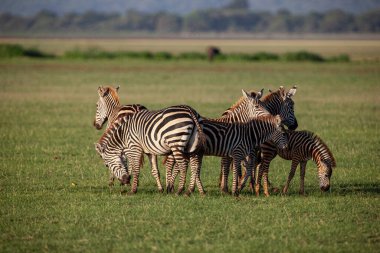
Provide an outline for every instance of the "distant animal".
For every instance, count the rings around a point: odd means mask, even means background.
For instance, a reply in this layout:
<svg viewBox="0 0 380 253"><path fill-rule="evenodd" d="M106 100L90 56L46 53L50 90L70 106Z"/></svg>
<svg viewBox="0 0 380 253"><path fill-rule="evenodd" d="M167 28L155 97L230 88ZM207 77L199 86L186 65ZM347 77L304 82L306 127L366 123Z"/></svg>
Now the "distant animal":
<svg viewBox="0 0 380 253"><path fill-rule="evenodd" d="M221 54L221 50L217 47L213 46L209 46L206 51L207 53L208 60L211 62L212 60L213 62L214 57Z"/></svg>
<svg viewBox="0 0 380 253"><path fill-rule="evenodd" d="M115 121L106 131L95 146L96 150L103 159L106 165L121 182L124 183L125 172L121 158L122 154L126 154L129 166L132 170L133 174L133 182L131 190L132 194L137 192L138 183L141 164L143 154L160 155L165 155L172 153L176 162L178 163L181 171L186 171L187 165L187 161L186 157L191 157L204 147L204 135L200 123L202 119L198 113L191 107L184 105L178 106L173 106L157 111L142 110L132 115L129 115ZM201 193L203 188L196 172L199 168L192 167L192 174L189 189L196 183ZM184 190L184 182L180 182L179 194Z"/></svg>
<svg viewBox="0 0 380 253"><path fill-rule="evenodd" d="M257 185L256 194L258 194L261 178L262 176L264 179L264 194L269 197L268 184L269 163L278 155L284 159L292 161L291 167L285 187L283 189L283 193L286 194L288 190L291 181L294 176L298 164L300 164L300 188L299 193L303 195L305 193L304 188L304 184L305 172L307 161L311 159L316 163L318 168L319 186L322 191L327 191L330 187L330 180L332 173L332 169L337 166L335 159L332 153L326 144L322 140L322 139L313 133L308 131L287 131L288 141L288 146L284 149L280 149L271 141L264 143L261 147L261 163L259 169L258 183Z"/></svg>

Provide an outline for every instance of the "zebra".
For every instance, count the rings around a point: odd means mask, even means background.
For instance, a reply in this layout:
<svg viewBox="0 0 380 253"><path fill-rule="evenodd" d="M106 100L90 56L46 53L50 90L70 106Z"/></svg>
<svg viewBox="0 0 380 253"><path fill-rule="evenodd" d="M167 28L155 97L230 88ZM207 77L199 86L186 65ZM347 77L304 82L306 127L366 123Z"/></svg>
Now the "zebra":
<svg viewBox="0 0 380 253"><path fill-rule="evenodd" d="M98 130L102 129L103 125L107 122L107 128L117 119L121 117L141 111L148 109L144 106L139 104L125 105L121 105L118 93L120 86L118 86L115 88L108 86L104 87L100 86L98 89L98 93L99 97L96 104L97 108L93 125ZM163 192L163 189L160 178L160 175L157 164L157 156L148 154L149 161L151 166L151 172L155 179L159 192ZM113 185L115 178L112 172L110 172L109 181L109 186ZM128 171L128 167L126 165L127 175L127 184L129 184L130 176ZM125 155L124 155L121 159L126 166Z"/></svg>
<svg viewBox="0 0 380 253"><path fill-rule="evenodd" d="M332 168L336 167L336 162L334 157L328 146L324 143L320 137L313 133L308 131L287 131L288 141L289 139L288 146L284 149L278 149L271 141L264 143L261 147L262 152L261 163L259 170L259 175L258 179L260 183L262 176L264 179L264 194L269 197L268 186L268 175L270 162L278 155L284 159L292 161L291 167L285 187L283 189L283 193L286 194L288 190L291 181L294 176L298 164L300 164L300 188L299 193L303 195L304 193L304 180L307 161L311 159L316 163L318 168L319 186L322 191L327 191L330 187L330 180L332 173ZM260 184L257 184L258 188L255 190L258 195Z"/></svg>
<svg viewBox="0 0 380 253"><path fill-rule="evenodd" d="M244 123L261 116L270 115L270 113L264 108L260 99L262 96L264 89L257 93L253 91L249 92L242 90L243 95L234 105L230 107L230 112L221 116L223 117L212 119L217 122L223 122L228 123L239 122ZM169 156L165 159L164 163L167 170L172 170L174 163L174 159ZM173 190L174 181L179 171L177 167L175 167L170 182L171 187L170 190Z"/></svg>
<svg viewBox="0 0 380 253"><path fill-rule="evenodd" d="M261 104L267 112L274 116L274 115L278 115L282 118L282 123L290 129L295 130L298 126L297 120L294 111L294 102L291 98L295 95L297 88L295 84L287 93L283 86L280 86L278 90L273 92L269 89L270 93L261 99ZM222 158L221 164L221 168L219 180L219 185L220 187L223 180L223 175L226 175L228 177L230 165L229 159ZM240 115L235 109L233 105L223 113L221 117L233 117L233 115ZM250 187L253 192L255 181L255 170L253 170L253 175L251 175ZM238 122L246 122L247 118L242 117ZM255 153L260 158L260 150L258 149ZM222 192L227 191L227 188L221 187ZM261 94L264 93L262 89ZM243 177L246 178L246 176Z"/></svg>
<svg viewBox="0 0 380 253"><path fill-rule="evenodd" d="M186 170L187 164L186 156L193 157L204 145L204 136L202 128L200 124L202 118L191 106L182 105L170 107L156 111L143 110L134 114L119 119L107 130L96 144L95 148L113 174L123 183L125 173L120 158L126 152L128 162L134 175L131 193L136 193L137 191L140 168L143 154L160 155L165 155L172 153L181 170ZM201 194L203 194L203 186L196 172L199 168L192 167L192 176L189 188L194 187L195 181ZM184 186L184 181L181 181L178 194L182 193Z"/></svg>
<svg viewBox="0 0 380 253"><path fill-rule="evenodd" d="M283 132L280 116L263 116L245 123L230 123L218 122L214 120L206 119L202 120L203 130L206 137L206 144L202 155L207 155L218 156L226 158L227 156L228 162L233 162L233 175L232 194L238 196L251 171L254 166L255 160L255 154L257 146L270 139L274 140L276 144L282 148L286 147L287 143L287 139ZM239 179L238 174L241 169L241 162L249 157L247 164L247 173L245 178L239 184ZM224 190L227 186L227 176L223 174L223 180L221 186Z"/></svg>

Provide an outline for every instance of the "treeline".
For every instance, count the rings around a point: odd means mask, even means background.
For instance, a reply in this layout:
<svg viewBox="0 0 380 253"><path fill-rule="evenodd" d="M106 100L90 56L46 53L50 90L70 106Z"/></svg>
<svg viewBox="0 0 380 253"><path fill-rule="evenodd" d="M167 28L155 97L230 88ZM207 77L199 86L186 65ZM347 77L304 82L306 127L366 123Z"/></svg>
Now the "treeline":
<svg viewBox="0 0 380 253"><path fill-rule="evenodd" d="M207 53L193 52L184 52L177 54L173 54L169 52L131 51L106 51L96 48L90 48L85 50L75 49L66 51L62 56L47 54L36 49L27 49L20 45L14 44L0 44L0 58L28 57L35 58L52 58L75 59L89 60L90 59L130 59L153 60L159 61L166 60L211 60ZM235 61L248 62L271 61L296 62L349 62L350 60L349 56L345 54L334 56L327 58L315 53L304 51L300 51L296 52L288 52L281 55L267 52L247 53L219 53L212 58L212 61Z"/></svg>
<svg viewBox="0 0 380 253"><path fill-rule="evenodd" d="M272 33L346 33L350 32L367 33L380 33L380 9L361 14L355 15L338 10L334 10L324 13L311 13L303 15L296 15L284 10L275 13L251 11L248 7L248 2L238 0L222 8L196 11L184 16L162 12L152 14L131 10L126 11L124 15L116 13L102 13L90 11L82 14L70 13L61 16L49 11L42 11L31 17L24 17L6 13L0 14L0 33L31 32L108 32L144 32L167 33L194 32L217 32Z"/></svg>

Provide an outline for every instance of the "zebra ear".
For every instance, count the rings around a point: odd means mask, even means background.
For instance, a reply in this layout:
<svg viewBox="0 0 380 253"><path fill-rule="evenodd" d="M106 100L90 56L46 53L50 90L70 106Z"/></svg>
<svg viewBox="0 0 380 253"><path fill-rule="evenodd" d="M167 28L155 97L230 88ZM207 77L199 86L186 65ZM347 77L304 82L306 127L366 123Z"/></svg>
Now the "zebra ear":
<svg viewBox="0 0 380 253"><path fill-rule="evenodd" d="M264 92L264 88L259 92L258 92L255 98L255 99L259 100L262 96Z"/></svg>
<svg viewBox="0 0 380 253"><path fill-rule="evenodd" d="M115 88L116 90L116 92L118 92L120 87L120 85L119 85Z"/></svg>
<svg viewBox="0 0 380 253"><path fill-rule="evenodd" d="M243 89L242 88L242 93L245 98L248 98L252 96L248 93Z"/></svg>
<svg viewBox="0 0 380 253"><path fill-rule="evenodd" d="M99 86L97 90L100 97L101 95L102 97L103 91L103 87L101 86Z"/></svg>
<svg viewBox="0 0 380 253"><path fill-rule="evenodd" d="M296 86L295 84L292 89L289 90L286 96L288 98L290 98L295 95L297 87Z"/></svg>

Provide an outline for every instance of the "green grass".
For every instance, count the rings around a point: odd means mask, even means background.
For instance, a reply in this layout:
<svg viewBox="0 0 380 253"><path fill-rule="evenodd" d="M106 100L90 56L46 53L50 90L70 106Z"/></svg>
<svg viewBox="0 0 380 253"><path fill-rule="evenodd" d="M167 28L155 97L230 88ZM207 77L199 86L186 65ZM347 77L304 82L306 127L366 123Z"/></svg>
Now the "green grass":
<svg viewBox="0 0 380 253"><path fill-rule="evenodd" d="M200 61L156 62L139 60L67 60L9 59L0 61L0 134L1 138L0 161L0 252L258 252L375 252L380 248L379 198L380 188L379 157L380 129L380 65L376 63L249 63L217 62L212 64ZM219 194L218 186L219 158L205 157L201 175L208 195L202 198L197 192L190 197L169 195L157 193L154 179L150 174L147 160L143 169L138 193L134 196L121 195L122 187L116 186L110 190L107 185L108 172L94 150L94 144L101 135L92 125L97 97L96 87L107 84L121 85L120 91L122 103L142 103L152 110L175 104L190 104L204 116L217 117L241 96L241 89L276 89L282 84L288 88L296 83L299 87L294 98L299 127L317 133L327 144L335 155L338 167L333 171L331 192L323 193L318 189L316 166L309 161L305 182L306 198L298 195L298 175L294 178L288 196L253 197L246 188L239 199ZM270 180L277 186L284 185L291 162L276 158L271 165ZM160 163L162 176L165 171Z"/></svg>

